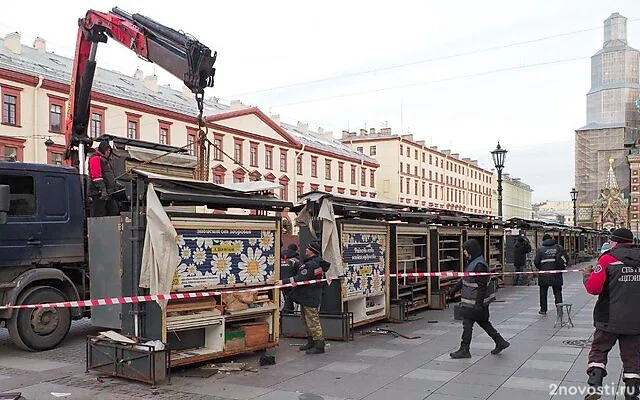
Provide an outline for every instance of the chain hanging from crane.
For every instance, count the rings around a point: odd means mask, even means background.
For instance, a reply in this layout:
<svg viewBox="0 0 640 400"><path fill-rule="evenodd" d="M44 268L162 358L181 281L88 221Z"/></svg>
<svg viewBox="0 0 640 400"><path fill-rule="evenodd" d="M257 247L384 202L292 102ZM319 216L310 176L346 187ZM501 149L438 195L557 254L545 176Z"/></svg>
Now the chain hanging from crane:
<svg viewBox="0 0 640 400"><path fill-rule="evenodd" d="M198 131L197 144L198 148L197 161L196 179L204 181L209 181L209 166L211 142L207 138L208 128L204 120L203 114L204 110L204 93L196 93L196 100L199 112L198 117ZM193 146L197 146L195 142Z"/></svg>

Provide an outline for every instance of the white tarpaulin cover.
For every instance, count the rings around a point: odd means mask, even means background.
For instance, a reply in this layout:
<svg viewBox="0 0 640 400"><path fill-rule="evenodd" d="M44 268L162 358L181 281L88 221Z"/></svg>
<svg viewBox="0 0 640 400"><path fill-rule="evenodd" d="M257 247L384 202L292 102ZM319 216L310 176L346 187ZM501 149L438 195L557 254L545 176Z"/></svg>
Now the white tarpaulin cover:
<svg viewBox="0 0 640 400"><path fill-rule="evenodd" d="M331 264L329 269L326 274L328 279L334 279L343 275L343 263L341 251L339 234L333 209L333 202L327 198L322 200L322 205L318 216L322 221L323 226L322 231L322 258ZM309 227L309 231L314 239L318 240L312 225L312 217L308 210L308 205L301 210L296 221Z"/></svg>
<svg viewBox="0 0 640 400"><path fill-rule="evenodd" d="M328 199L324 199L319 213L319 217L322 221L323 225L322 236L322 258L331 264L329 269L326 274L328 279L334 279L343 275L343 265L340 246L340 239L333 208L333 202Z"/></svg>
<svg viewBox="0 0 640 400"><path fill-rule="evenodd" d="M171 289L173 278L180 259L178 254L177 233L156 194L153 184L149 183L147 193L146 228L139 287L150 289L150 295L161 294L169 294ZM168 301L157 301L163 310Z"/></svg>

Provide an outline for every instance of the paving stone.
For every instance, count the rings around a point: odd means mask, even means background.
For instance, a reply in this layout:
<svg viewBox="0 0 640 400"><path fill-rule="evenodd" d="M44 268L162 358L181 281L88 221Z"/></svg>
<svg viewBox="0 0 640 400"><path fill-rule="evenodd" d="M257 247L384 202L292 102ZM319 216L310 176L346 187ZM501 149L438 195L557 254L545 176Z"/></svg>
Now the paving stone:
<svg viewBox="0 0 640 400"><path fill-rule="evenodd" d="M444 384L444 382L432 381L428 380L408 378L402 377L388 384L383 388L390 390L397 390L421 393L425 398L429 394L434 392L440 387Z"/></svg>
<svg viewBox="0 0 640 400"><path fill-rule="evenodd" d="M257 400L344 400L344 398L338 397L333 397L324 395L320 396L312 393L294 392L283 391L279 390L273 391L255 398Z"/></svg>
<svg viewBox="0 0 640 400"><path fill-rule="evenodd" d="M503 388L518 389L530 390L535 391L542 391L548 393L551 391L552 385L558 385L560 380L544 379L521 377L510 377L502 386Z"/></svg>
<svg viewBox="0 0 640 400"><path fill-rule="evenodd" d="M390 350L375 348L371 348L355 354L362 356L379 357L387 358L391 358L399 355L405 352L404 351Z"/></svg>
<svg viewBox="0 0 640 400"><path fill-rule="evenodd" d="M39 372L72 366L71 364L41 359L36 362L32 359L23 357L9 356L0 357L0 366L29 371Z"/></svg>
<svg viewBox="0 0 640 400"><path fill-rule="evenodd" d="M509 323L505 323L496 326L496 329L500 331L502 329L506 329L516 331L520 331L528 328L529 326L530 325L513 324Z"/></svg>
<svg viewBox="0 0 640 400"><path fill-rule="evenodd" d="M451 330L428 329L427 329L420 329L422 330L417 330L413 332L416 335L428 335L437 336L449 333L451 333Z"/></svg>
<svg viewBox="0 0 640 400"><path fill-rule="evenodd" d="M423 393L407 391L408 390L391 389L385 388L380 389L364 398L363 400L380 400L399 399L406 400L421 400L425 399L425 395Z"/></svg>
<svg viewBox="0 0 640 400"><path fill-rule="evenodd" d="M422 379L429 380L446 382L452 379L459 374L458 372L446 371L441 370L423 369L417 369L409 373L404 376L406 378Z"/></svg>
<svg viewBox="0 0 640 400"><path fill-rule="evenodd" d="M503 384L508 378L508 376L500 375L495 375L479 373L464 371L452 379L450 383L455 383L455 382L464 384L479 385L490 386L497 387Z"/></svg>
<svg viewBox="0 0 640 400"><path fill-rule="evenodd" d="M563 346L542 346L536 353L557 354L565 354L578 355L583 350L575 347Z"/></svg>
<svg viewBox="0 0 640 400"><path fill-rule="evenodd" d="M353 362L336 362L329 364L318 369L324 371L340 372L349 373L356 373L364 370L372 366L372 364L359 363Z"/></svg>
<svg viewBox="0 0 640 400"><path fill-rule="evenodd" d="M436 391L436 394L442 394L454 396L465 399L472 398L487 399L491 394L497 390L497 387L491 386L477 385L454 383L448 383Z"/></svg>

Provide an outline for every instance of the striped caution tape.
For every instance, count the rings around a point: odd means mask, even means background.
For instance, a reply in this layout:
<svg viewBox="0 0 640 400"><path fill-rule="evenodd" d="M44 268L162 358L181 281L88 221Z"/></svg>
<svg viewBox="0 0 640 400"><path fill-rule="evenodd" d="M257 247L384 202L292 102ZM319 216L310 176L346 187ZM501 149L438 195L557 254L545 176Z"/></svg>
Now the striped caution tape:
<svg viewBox="0 0 640 400"><path fill-rule="evenodd" d="M116 297L76 301L36 304L10 305L0 306L0 310L7 309L16 309L27 308L31 309L40 308L68 308L91 307L111 305L150 302L161 300L170 300L196 298L210 297L218 295L245 292L255 292L315 284L330 281L329 279L315 279L306 281L286 283L266 286L248 288L230 289L222 291L206 291L135 296ZM508 272L467 272L451 271L385 274L391 278L418 277L461 277L482 276L505 275L538 274L551 274L577 272L583 272L583 269L572 269L568 270L559 270Z"/></svg>

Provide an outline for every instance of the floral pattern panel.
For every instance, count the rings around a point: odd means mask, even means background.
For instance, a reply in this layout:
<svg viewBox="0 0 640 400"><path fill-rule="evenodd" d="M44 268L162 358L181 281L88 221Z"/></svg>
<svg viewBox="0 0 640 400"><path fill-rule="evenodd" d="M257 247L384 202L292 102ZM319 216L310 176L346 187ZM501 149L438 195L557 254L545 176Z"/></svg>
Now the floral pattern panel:
<svg viewBox="0 0 640 400"><path fill-rule="evenodd" d="M202 230L196 230L178 229L178 243L180 262L175 273L173 283L173 290L177 290L189 288L209 288L239 285L260 285L274 277L275 265L275 230L228 230L224 229Z"/></svg>
<svg viewBox="0 0 640 400"><path fill-rule="evenodd" d="M386 234L354 233L342 233L342 244L343 258L345 265L345 281L347 298L385 294L385 280Z"/></svg>

